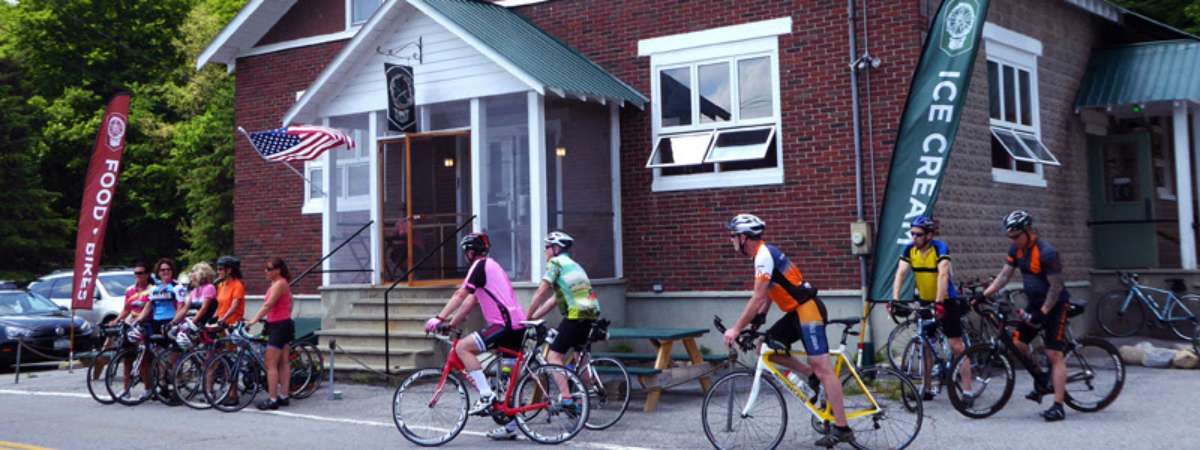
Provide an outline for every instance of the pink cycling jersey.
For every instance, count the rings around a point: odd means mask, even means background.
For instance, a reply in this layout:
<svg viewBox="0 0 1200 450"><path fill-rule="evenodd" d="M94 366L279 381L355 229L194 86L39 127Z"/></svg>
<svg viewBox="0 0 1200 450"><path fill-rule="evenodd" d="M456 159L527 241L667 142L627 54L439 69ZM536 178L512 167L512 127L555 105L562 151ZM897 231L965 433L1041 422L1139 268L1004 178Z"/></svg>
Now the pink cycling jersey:
<svg viewBox="0 0 1200 450"><path fill-rule="evenodd" d="M520 322L526 320L526 316L520 303L516 300L515 293L505 270L496 262L490 258L484 258L475 261L469 270L462 287L476 296L485 320L489 325L502 325L514 330L522 329Z"/></svg>

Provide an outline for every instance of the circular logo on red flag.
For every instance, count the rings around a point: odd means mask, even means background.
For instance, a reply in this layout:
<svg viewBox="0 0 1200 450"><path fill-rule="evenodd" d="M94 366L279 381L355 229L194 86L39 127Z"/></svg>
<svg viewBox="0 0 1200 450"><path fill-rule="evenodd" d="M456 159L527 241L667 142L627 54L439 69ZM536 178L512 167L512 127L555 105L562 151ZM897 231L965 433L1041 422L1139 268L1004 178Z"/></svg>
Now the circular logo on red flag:
<svg viewBox="0 0 1200 450"><path fill-rule="evenodd" d="M111 150L115 151L121 147L126 130L126 121L125 117L119 114L111 114L106 120L107 145Z"/></svg>

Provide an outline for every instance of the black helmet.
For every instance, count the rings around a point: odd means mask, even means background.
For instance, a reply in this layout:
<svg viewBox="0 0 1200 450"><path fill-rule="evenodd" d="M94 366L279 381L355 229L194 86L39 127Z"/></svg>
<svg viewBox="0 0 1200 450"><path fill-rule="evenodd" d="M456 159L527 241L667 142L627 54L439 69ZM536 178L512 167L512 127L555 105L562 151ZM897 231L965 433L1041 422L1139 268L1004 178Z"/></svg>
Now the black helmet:
<svg viewBox="0 0 1200 450"><path fill-rule="evenodd" d="M911 227L920 228L926 231L932 232L936 232L938 229L938 222L934 219L924 216L918 216L911 221Z"/></svg>
<svg viewBox="0 0 1200 450"><path fill-rule="evenodd" d="M240 261L238 258L231 256L225 255L217 258L216 265L219 267L224 267L232 269L240 269Z"/></svg>
<svg viewBox="0 0 1200 450"><path fill-rule="evenodd" d="M1032 217L1025 210L1015 210L1006 215L1003 221L1003 225L1006 231L1023 231L1029 229L1033 223Z"/></svg>
<svg viewBox="0 0 1200 450"><path fill-rule="evenodd" d="M461 239L459 244L463 251L473 250L479 253L485 254L489 252L490 248L490 240L486 233L469 233Z"/></svg>

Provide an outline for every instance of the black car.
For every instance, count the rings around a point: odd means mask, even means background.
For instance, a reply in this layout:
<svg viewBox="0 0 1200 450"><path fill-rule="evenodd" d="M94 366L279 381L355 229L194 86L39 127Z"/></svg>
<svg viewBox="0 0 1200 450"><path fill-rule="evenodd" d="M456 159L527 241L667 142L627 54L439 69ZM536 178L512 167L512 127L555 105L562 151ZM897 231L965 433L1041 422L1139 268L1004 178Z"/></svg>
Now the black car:
<svg viewBox="0 0 1200 450"><path fill-rule="evenodd" d="M69 351L72 322L68 312L48 299L32 292L17 290L0 290L0 368L8 368L16 362L18 338L25 344L21 352L22 363L60 359L66 359ZM95 347L97 334L92 325L77 316L74 321L76 353Z"/></svg>

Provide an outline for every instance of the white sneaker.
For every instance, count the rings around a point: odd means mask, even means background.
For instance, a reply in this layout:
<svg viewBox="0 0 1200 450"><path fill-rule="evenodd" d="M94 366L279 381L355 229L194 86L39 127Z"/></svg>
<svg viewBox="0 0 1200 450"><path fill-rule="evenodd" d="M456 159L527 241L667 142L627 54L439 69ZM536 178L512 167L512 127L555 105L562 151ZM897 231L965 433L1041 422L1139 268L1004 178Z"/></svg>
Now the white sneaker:
<svg viewBox="0 0 1200 450"><path fill-rule="evenodd" d="M490 396L482 397L478 399L476 403L472 406L468 413L470 415L478 415L486 411L492 404L495 400L495 395Z"/></svg>
<svg viewBox="0 0 1200 450"><path fill-rule="evenodd" d="M517 434L516 430L510 430L505 426L501 426L487 433L486 436L494 440L513 440L517 439Z"/></svg>

